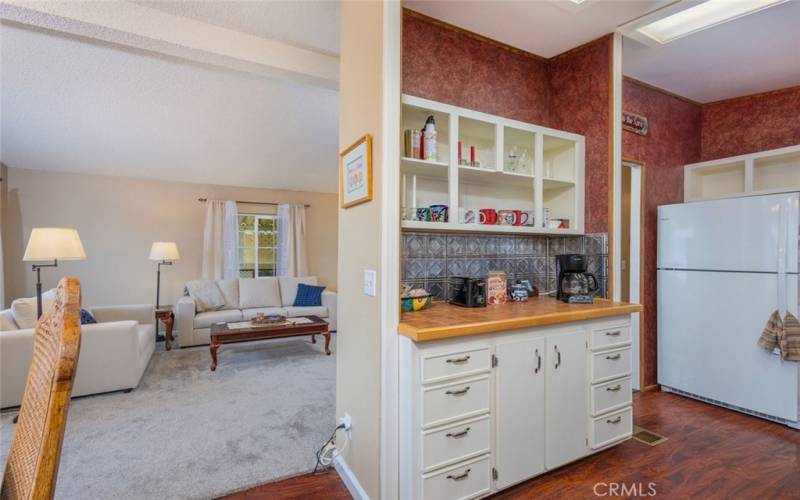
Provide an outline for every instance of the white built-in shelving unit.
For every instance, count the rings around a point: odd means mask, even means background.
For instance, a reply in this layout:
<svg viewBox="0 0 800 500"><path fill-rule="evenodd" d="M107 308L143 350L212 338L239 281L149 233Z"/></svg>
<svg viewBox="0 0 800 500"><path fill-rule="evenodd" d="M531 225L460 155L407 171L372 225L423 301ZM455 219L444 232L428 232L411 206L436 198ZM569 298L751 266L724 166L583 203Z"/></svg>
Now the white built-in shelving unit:
<svg viewBox="0 0 800 500"><path fill-rule="evenodd" d="M401 161L403 214L402 229L503 233L584 234L584 136L491 115L412 96L403 95L402 129L421 129L429 115L434 115L438 138L438 149L435 161L403 157ZM463 209L533 210L535 223L525 226L462 224ZM449 222L432 222L411 220L414 209L433 205L448 205ZM469 146L475 146L478 166L460 165L458 159L458 141L462 143L463 157L469 161ZM545 226L544 215L547 208L551 219L569 219L569 228L550 229Z"/></svg>
<svg viewBox="0 0 800 500"><path fill-rule="evenodd" d="M684 165L684 201L693 201L794 191L800 191L800 145L692 164Z"/></svg>

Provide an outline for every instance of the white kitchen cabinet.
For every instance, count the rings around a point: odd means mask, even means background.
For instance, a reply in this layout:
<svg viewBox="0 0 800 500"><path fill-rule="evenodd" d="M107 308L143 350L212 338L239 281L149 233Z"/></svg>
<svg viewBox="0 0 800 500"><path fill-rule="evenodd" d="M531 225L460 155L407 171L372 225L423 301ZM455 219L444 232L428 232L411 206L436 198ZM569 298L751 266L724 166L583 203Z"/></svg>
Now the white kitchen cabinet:
<svg viewBox="0 0 800 500"><path fill-rule="evenodd" d="M483 497L550 470L622 442L631 436L632 417L631 404L629 314L606 318L423 342L401 337L401 421L400 498L404 500L445 500Z"/></svg>
<svg viewBox="0 0 800 500"><path fill-rule="evenodd" d="M497 344L496 349L498 364L495 374L496 380L496 404L495 409L496 431L496 468L504 473L497 478L497 488L504 488L545 471L545 338L535 338Z"/></svg>
<svg viewBox="0 0 800 500"><path fill-rule="evenodd" d="M587 448L587 433L586 418L588 411L587 354L587 335L585 331L580 330L573 333L563 333L546 337L546 387L545 391L546 437L545 457L547 469L552 469L586 455Z"/></svg>

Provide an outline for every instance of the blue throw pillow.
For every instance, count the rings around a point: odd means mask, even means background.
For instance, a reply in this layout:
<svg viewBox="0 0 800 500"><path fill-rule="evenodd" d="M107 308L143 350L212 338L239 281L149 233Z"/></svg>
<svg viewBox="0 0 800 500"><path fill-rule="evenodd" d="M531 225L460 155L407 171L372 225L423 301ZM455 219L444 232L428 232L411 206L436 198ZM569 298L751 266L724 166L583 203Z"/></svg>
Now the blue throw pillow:
<svg viewBox="0 0 800 500"><path fill-rule="evenodd" d="M321 297L323 290L327 287L321 286L315 286L303 284L298 284L298 288L295 300L293 306L300 307L321 306Z"/></svg>
<svg viewBox="0 0 800 500"><path fill-rule="evenodd" d="M90 312L85 309L81 309L80 312L80 321L81 325L89 324L93 324L98 323L96 319Z"/></svg>

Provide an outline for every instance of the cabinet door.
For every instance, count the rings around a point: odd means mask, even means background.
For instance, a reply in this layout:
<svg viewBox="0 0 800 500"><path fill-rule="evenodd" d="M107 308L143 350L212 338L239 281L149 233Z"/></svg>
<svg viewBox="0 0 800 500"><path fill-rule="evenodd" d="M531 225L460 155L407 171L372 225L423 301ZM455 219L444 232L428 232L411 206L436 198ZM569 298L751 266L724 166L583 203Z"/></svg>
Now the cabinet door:
<svg viewBox="0 0 800 500"><path fill-rule="evenodd" d="M496 369L496 467L498 472L497 487L503 488L543 472L545 455L544 448L545 414L544 407L545 375L545 338L511 342L497 345L496 350L498 365Z"/></svg>
<svg viewBox="0 0 800 500"><path fill-rule="evenodd" d="M587 453L588 397L586 332L576 332L552 335L546 338L546 405L546 468L552 469L581 457Z"/></svg>

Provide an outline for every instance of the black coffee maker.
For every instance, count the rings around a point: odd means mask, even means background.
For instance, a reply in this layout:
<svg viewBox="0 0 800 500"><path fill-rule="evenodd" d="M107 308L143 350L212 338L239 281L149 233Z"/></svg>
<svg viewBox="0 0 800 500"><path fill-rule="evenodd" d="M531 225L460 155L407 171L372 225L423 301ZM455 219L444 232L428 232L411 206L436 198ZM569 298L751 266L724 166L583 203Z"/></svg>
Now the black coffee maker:
<svg viewBox="0 0 800 500"><path fill-rule="evenodd" d="M578 254L556 255L557 287L557 298L568 303L584 303L591 304L593 301L593 297L599 290L599 286L596 277L592 274L587 272L587 263L586 256Z"/></svg>

